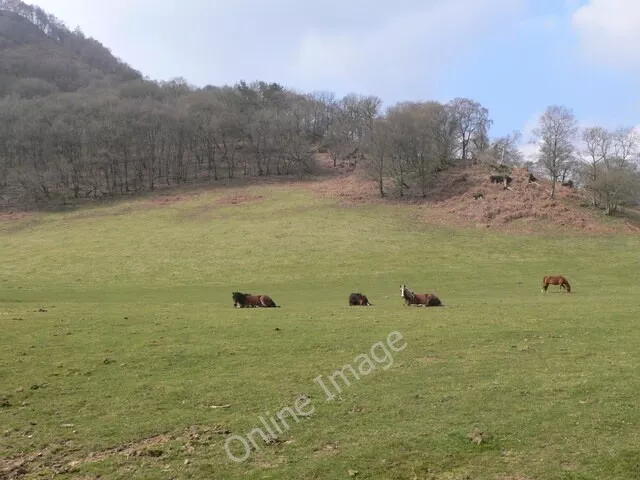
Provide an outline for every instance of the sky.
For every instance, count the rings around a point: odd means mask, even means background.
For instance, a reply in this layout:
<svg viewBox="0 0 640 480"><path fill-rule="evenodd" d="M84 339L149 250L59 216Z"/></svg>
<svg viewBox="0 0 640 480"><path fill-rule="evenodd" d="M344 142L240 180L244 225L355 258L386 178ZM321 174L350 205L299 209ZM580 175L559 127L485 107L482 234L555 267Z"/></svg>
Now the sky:
<svg viewBox="0 0 640 480"><path fill-rule="evenodd" d="M196 86L233 84L241 80L275 82L300 91L328 91L340 96L350 93L379 96L387 107L399 101L435 100L445 102L457 97L472 98L487 108L493 121L490 136L500 136L516 130L522 131L525 153L530 154L526 146L539 117L547 106L557 104L571 108L582 126L600 125L606 128L640 124L640 89L634 79L640 71L640 0L377 0L317 0L308 3L297 0L183 0L177 3L154 0L29 0L60 19L71 29L79 26L86 35L96 38L122 60L152 79L165 80L181 76Z"/></svg>

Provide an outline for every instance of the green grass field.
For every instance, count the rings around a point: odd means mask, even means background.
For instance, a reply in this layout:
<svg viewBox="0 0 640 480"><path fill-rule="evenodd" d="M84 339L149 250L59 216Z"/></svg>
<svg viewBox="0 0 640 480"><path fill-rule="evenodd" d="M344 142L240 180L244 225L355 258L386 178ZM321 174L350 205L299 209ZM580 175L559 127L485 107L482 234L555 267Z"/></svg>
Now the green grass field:
<svg viewBox="0 0 640 480"><path fill-rule="evenodd" d="M449 231L416 222L411 208L379 205L343 208L332 200L315 198L301 186L256 186L235 190L210 190L161 207L143 199L67 213L47 214L0 224L1 281L0 392L0 472L24 472L22 478L55 478L148 479L611 479L640 478L639 329L640 295L637 236L550 237L501 234L484 230ZM309 397L314 413L290 424L276 443L260 445L244 462L233 462L224 451L225 440L232 434L243 436L303 394ZM401 332L407 347L392 354L392 366L352 380L330 401L314 378L328 375L364 354L394 331ZM399 297L402 282L417 292L436 292L446 305L442 308L407 308ZM269 294L281 309L233 309L231 291ZM539 291L543 274L565 273L574 288L570 296L551 286L547 295ZM234 194L264 196L260 200L235 206L216 202L219 196ZM375 306L365 308L346 306L349 292L364 292Z"/></svg>

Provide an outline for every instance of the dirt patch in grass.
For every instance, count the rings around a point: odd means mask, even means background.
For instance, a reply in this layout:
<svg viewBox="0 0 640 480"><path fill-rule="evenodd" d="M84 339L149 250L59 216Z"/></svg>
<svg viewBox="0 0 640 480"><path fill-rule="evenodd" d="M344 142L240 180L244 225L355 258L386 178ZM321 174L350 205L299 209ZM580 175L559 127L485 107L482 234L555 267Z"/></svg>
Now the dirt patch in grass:
<svg viewBox="0 0 640 480"><path fill-rule="evenodd" d="M272 460L268 459L264 452L259 452L253 460L253 464L254 464L256 468L263 469L270 469L278 467L286 463L287 462L286 457L280 456Z"/></svg>
<svg viewBox="0 0 640 480"><path fill-rule="evenodd" d="M331 456L335 455L339 453L339 449L336 443L328 443L321 447L314 450L314 456L317 457Z"/></svg>
<svg viewBox="0 0 640 480"><path fill-rule="evenodd" d="M10 480L23 478L28 475L57 474L73 473L76 469L85 464L101 461L116 456L161 458L165 453L166 444L173 441L178 442L181 446L182 451L186 454L193 452L198 446L207 446L216 441L219 436L229 434L229 430L221 426L211 427L192 425L180 431L156 435L133 442L127 443L103 450L82 455L77 454L82 450L71 442L51 447L35 453L0 460L0 478Z"/></svg>
<svg viewBox="0 0 640 480"><path fill-rule="evenodd" d="M173 195L159 195L159 196L151 198L146 202L148 205L155 206L161 206L174 204L185 200L185 196Z"/></svg>
<svg viewBox="0 0 640 480"><path fill-rule="evenodd" d="M0 222L5 221L12 221L19 220L27 218L31 218L33 215L32 213L24 212L6 212L4 213L0 213Z"/></svg>
<svg viewBox="0 0 640 480"><path fill-rule="evenodd" d="M315 194L324 198L338 198L341 206L350 206L375 203L381 203L385 200L379 196L376 183L365 178L360 174L356 172L352 173L337 175L320 180L309 185L309 189Z"/></svg>
<svg viewBox="0 0 640 480"><path fill-rule="evenodd" d="M257 202L265 198L261 195L233 195L222 197L216 200L216 204L221 205L236 205Z"/></svg>

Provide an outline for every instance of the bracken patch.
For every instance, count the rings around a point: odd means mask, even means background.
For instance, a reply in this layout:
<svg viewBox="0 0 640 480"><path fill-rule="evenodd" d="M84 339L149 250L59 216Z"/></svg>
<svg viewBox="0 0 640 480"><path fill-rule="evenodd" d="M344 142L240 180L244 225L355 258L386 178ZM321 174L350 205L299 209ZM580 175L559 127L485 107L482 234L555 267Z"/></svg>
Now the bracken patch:
<svg viewBox="0 0 640 480"><path fill-rule="evenodd" d="M340 205L349 206L376 203L415 205L416 216L425 222L448 227L474 227L533 233L545 230L561 230L565 232L608 233L637 232L639 228L630 221L604 223L601 215L595 214L580 205L588 199L573 188L557 185L554 199L550 198L551 183L546 180L529 181L529 172L525 169L514 168L511 174L512 180L507 190L500 184L490 183L491 172L483 166L467 167L456 166L441 172L432 183L425 198L421 197L413 188L406 191L406 196L400 198L389 195L380 198L377 183L367 179L359 169L347 174L334 170L334 175L313 183L310 187L314 193L320 196L338 199ZM391 192L390 185L386 185L387 192Z"/></svg>

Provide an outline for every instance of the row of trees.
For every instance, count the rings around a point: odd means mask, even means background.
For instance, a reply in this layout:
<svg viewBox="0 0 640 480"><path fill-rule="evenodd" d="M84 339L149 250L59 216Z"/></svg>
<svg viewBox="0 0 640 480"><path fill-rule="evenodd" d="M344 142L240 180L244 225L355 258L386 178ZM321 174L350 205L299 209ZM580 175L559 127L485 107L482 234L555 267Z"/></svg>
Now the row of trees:
<svg viewBox="0 0 640 480"><path fill-rule="evenodd" d="M130 81L113 88L90 89L25 99L13 94L0 99L0 185L3 193L21 204L39 202L64 201L73 198L122 194L205 178L215 180L243 175L303 175L313 172L312 156L318 148L331 154L335 164L357 153L364 169L377 183L382 197L389 189L403 197L410 189L425 197L437 173L456 161L501 163L523 167L526 163L519 148L520 132L490 140L488 132L491 122L487 109L471 99L457 98L445 104L437 102L401 102L383 111L379 97L350 94L340 99L329 93L304 94L262 82L221 87L192 88L182 78L168 82ZM553 181L551 196L555 196L555 184L570 179L591 191L593 205L602 205L608 214L615 214L620 204L637 198L640 185L636 162L640 145L638 135L631 127L609 131L598 126L580 130L570 109L553 105L541 116L533 137L538 145L537 162Z"/></svg>
<svg viewBox="0 0 640 480"><path fill-rule="evenodd" d="M424 196L436 171L447 166L455 157L470 162L479 155L498 151L517 160L516 136L489 141L488 130L491 123L487 109L472 100L459 98L447 103L399 103L382 113L380 98L350 94L340 98L330 93L302 94L275 84L241 82L234 86L194 88L181 78L168 82L138 80L122 83L114 88L89 88L71 93L60 93L24 99L14 94L0 99L0 183L6 193L22 202L49 202L89 196L114 195L156 188L160 184L182 183L199 178L232 178L239 175L303 175L313 172L312 156L317 149L329 152L335 164L357 153L364 159L364 167L379 180L381 194L385 194L384 180L391 175L401 196L412 182Z"/></svg>
<svg viewBox="0 0 640 480"><path fill-rule="evenodd" d="M625 126L610 130L597 126L579 129L576 117L571 110L563 106L554 105L547 108L540 118L538 127L534 131L534 140L538 146L537 161L552 180L551 197L555 196L555 186L558 181L563 182L569 177L590 192L594 206L601 206L607 215L614 215L622 203L640 200L640 173L638 169L638 160L640 152L640 133L633 127Z"/></svg>
<svg viewBox="0 0 640 480"><path fill-rule="evenodd" d="M252 87L242 84L235 87L192 89L183 82L174 81L161 84L145 81L135 81L119 85L117 89L92 89L27 99L10 96L0 100L0 169L3 187L10 191L18 186L23 200L49 201L84 196L111 195L154 188L160 183L180 183L203 175L212 179L231 178L239 174L304 173L310 171L311 143L326 132L330 114L318 98L287 92L277 85L258 84Z"/></svg>

